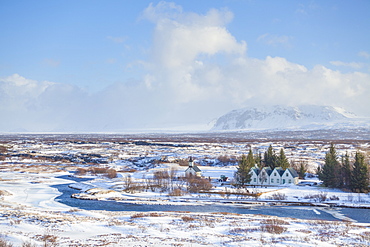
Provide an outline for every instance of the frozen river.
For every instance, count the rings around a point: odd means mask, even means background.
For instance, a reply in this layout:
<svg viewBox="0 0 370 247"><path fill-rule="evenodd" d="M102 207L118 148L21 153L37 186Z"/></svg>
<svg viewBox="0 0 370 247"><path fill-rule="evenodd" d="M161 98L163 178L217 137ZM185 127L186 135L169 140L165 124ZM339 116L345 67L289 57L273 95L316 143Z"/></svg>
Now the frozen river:
<svg viewBox="0 0 370 247"><path fill-rule="evenodd" d="M325 220L341 220L346 217L361 223L370 223L370 209L338 208L327 208L303 206L249 206L223 205L217 204L193 205L154 205L138 204L110 201L82 200L71 198L71 195L77 191L68 187L68 184L54 185L53 187L58 189L62 194L54 199L55 200L66 205L82 209L89 210L123 211L136 211L140 212L159 211L179 211L202 212L224 212L242 214L258 214L282 217L288 217L300 219Z"/></svg>

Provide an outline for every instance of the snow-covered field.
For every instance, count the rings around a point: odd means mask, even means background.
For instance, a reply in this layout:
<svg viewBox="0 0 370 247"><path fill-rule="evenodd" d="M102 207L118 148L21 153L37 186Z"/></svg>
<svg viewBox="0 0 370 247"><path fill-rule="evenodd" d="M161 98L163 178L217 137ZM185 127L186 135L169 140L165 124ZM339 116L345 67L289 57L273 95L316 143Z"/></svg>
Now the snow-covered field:
<svg viewBox="0 0 370 247"><path fill-rule="evenodd" d="M36 246L88 246L247 246L293 246L368 246L370 242L370 224L345 221L331 221L301 220L290 218L282 218L259 215L244 215L228 213L150 212L125 212L91 211L68 207L52 200L60 193L49 186L69 182L55 177L66 173L53 173L37 174L1 172L0 187L10 193L0 200L1 211L0 230L3 239L16 246L28 244ZM288 193L294 195L292 188L286 188Z"/></svg>
<svg viewBox="0 0 370 247"><path fill-rule="evenodd" d="M186 194L179 197L171 197L166 193L143 191L132 194L122 191L120 186L129 174L135 182L142 183L157 170L174 168L180 176L185 168L169 161L156 164L150 163L152 159L160 157L185 158L193 156L200 160L204 158L211 160L220 155L230 154L237 155L246 151L248 144L260 151L271 143L200 143L187 146L158 146L123 144L106 142L84 143L61 141L28 141L22 140L6 144L15 156L9 155L0 162L0 245L4 242L17 246L370 246L370 222L360 223L343 215L331 212L336 220L330 221L297 219L289 217L279 217L256 214L241 214L222 212L181 212L159 211L144 212L106 211L85 210L65 205L54 199L61 194L53 185L72 183L71 187L78 188L75 193L82 193L94 199L107 200L113 198L132 203L157 204L175 204L196 205L231 202L235 205L251 203L269 204L300 202L298 203L331 204L370 207L370 198L369 194L358 194L323 188L318 186L301 186L254 188L248 189L255 193L262 193L257 199L232 195L227 196L223 193L215 194ZM92 180L79 183L59 177L66 175L70 175L79 167L85 167L90 164L79 161L59 160L50 160L58 154L78 159L87 157L83 153L101 155L96 159L106 159L107 163L98 165L115 168L120 171L117 178L111 179L100 176L91 178ZM307 161L313 165L321 163L328 144L308 143L294 145L294 152L288 152L290 158ZM228 185L215 182L220 175L225 175L231 178L235 172L236 166L205 166L200 166L205 177L210 178L214 186L213 191L232 193L235 189ZM339 144L339 153L350 152L360 148L367 149L369 145L361 142L356 146L348 144ZM273 147L292 146L294 144L281 142ZM330 210L311 207L318 213ZM283 195L283 199L276 200L276 194ZM20 153L31 155L19 156Z"/></svg>

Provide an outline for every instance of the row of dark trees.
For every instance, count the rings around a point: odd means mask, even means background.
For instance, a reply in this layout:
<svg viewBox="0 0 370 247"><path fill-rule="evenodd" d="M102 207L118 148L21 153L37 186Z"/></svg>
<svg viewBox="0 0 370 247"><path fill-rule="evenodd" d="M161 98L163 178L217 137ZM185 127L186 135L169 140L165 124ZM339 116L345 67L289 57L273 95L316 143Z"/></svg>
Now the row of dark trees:
<svg viewBox="0 0 370 247"><path fill-rule="evenodd" d="M251 148L247 156L243 155L239 161L237 170L235 174L235 179L238 186L243 186L247 184L251 181L251 175L250 171L256 164L258 168L269 167L273 169L276 167L281 167L285 169L291 166L284 152L283 148L280 149L279 156L275 153L271 145L264 154L262 159L261 155L254 156Z"/></svg>
<svg viewBox="0 0 370 247"><path fill-rule="evenodd" d="M354 192L369 192L369 175L368 166L365 161L365 156L360 152L356 152L354 162L351 164L348 153L342 157L340 161L335 148L333 144L331 144L330 148L325 157L325 164L321 167L318 168L318 173L319 179L323 181L323 185L327 187L336 188L343 188L348 189Z"/></svg>
<svg viewBox="0 0 370 247"><path fill-rule="evenodd" d="M321 167L319 167L317 172L319 179L323 181L324 186L332 188L341 188L348 189L354 192L370 192L369 183L369 168L365 161L365 156L360 152L356 152L354 162L351 164L348 153L342 157L340 162L339 157L333 144L331 144L330 148L325 157L325 164ZM251 182L251 169L257 165L260 169L264 167L269 167L273 169L276 167L281 167L285 169L291 166L286 156L282 147L278 155L274 152L271 144L264 154L262 159L261 155L255 156L250 148L248 155L243 155L239 161L237 170L235 174L235 180L237 185L241 187ZM302 162L294 167L297 171L300 177L303 179L306 171L306 165Z"/></svg>

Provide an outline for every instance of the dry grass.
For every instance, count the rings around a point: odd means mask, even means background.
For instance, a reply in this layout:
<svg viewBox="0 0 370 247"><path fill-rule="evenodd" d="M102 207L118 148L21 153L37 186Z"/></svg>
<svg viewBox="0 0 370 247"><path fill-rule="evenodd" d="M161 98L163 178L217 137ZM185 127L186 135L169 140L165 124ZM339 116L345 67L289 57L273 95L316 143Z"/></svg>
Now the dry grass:
<svg viewBox="0 0 370 247"><path fill-rule="evenodd" d="M270 218L272 219L266 219L261 221L261 225L260 228L262 232L267 232L273 234L281 234L287 231L289 229L286 227L280 225L290 225L290 223L286 221L280 219L274 218Z"/></svg>
<svg viewBox="0 0 370 247"><path fill-rule="evenodd" d="M182 219L184 222L190 222L195 221L195 218L188 216L183 216Z"/></svg>

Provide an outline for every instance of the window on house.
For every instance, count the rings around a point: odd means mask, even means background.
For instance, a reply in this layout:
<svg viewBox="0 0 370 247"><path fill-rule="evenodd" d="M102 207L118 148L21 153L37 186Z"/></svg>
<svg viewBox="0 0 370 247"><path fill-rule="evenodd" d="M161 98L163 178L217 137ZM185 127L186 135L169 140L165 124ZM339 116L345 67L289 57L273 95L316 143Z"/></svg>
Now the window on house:
<svg viewBox="0 0 370 247"><path fill-rule="evenodd" d="M291 179L289 179L289 183L291 183Z"/></svg>
<svg viewBox="0 0 370 247"><path fill-rule="evenodd" d="M256 178L254 178L254 182L256 182Z"/></svg>
<svg viewBox="0 0 370 247"><path fill-rule="evenodd" d="M267 179L265 179L265 182L267 182Z"/></svg>
<svg viewBox="0 0 370 247"><path fill-rule="evenodd" d="M271 183L274 183L274 179L271 179Z"/></svg>
<svg viewBox="0 0 370 247"><path fill-rule="evenodd" d="M279 183L279 179L277 179L277 183Z"/></svg>
<svg viewBox="0 0 370 247"><path fill-rule="evenodd" d="M287 178L289 176L287 172L286 174Z"/></svg>
<svg viewBox="0 0 370 247"><path fill-rule="evenodd" d="M274 176L277 176L276 172L275 171Z"/></svg>

